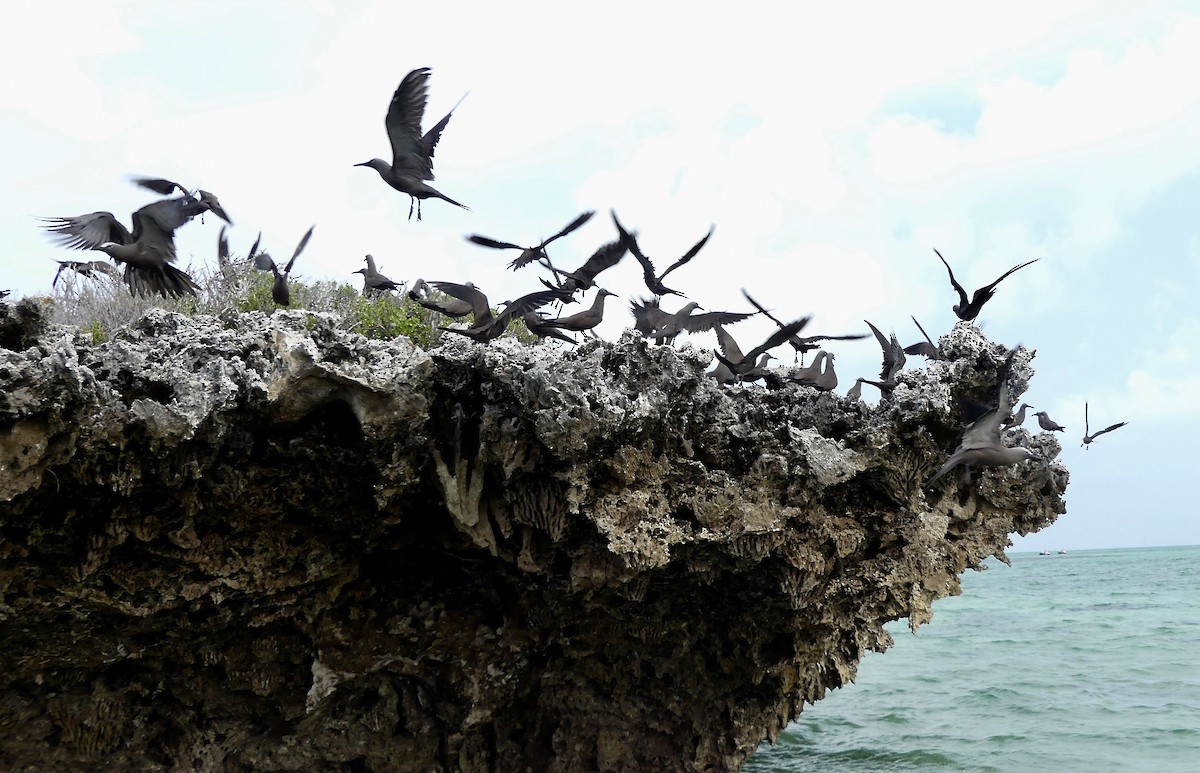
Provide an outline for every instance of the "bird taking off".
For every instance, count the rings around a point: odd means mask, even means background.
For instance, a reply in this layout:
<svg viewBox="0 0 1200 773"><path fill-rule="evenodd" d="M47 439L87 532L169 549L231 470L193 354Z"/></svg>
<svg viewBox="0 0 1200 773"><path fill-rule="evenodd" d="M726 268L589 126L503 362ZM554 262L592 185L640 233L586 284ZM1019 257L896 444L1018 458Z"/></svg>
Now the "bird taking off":
<svg viewBox="0 0 1200 773"><path fill-rule="evenodd" d="M168 196L177 190L181 194L190 198L195 196L203 206L205 211L210 211L230 225L234 225L215 195L202 189L197 189L194 193L175 181L159 178L134 177L133 182L141 187L148 189L164 196Z"/></svg>
<svg viewBox="0 0 1200 773"><path fill-rule="evenodd" d="M385 125L392 150L391 165L379 157L354 165L373 168L388 185L410 196L410 220L416 205L417 217L421 221L420 201L429 198L438 198L465 209L469 208L428 185L426 181L434 181L433 158L436 146L457 104L444 117L425 133L421 134L421 124L426 106L430 68L417 68L408 73L394 92L385 120Z"/></svg>
<svg viewBox="0 0 1200 773"><path fill-rule="evenodd" d="M925 486L927 488L960 463L967 466L1008 466L1024 460L1039 458L1030 449L1022 447L1007 447L1003 445L1000 434L1001 424L1011 411L1011 397L1008 378L1017 349L1013 349L1008 355L998 374L997 406L980 416L966 428L956 449Z"/></svg>
<svg viewBox="0 0 1200 773"><path fill-rule="evenodd" d="M1020 269L1040 260L1036 259L1015 266L1007 271L993 282L976 290L969 301L964 289L957 281L949 265L939 251L935 249L935 253L944 264L948 272L951 285L959 297L959 303L953 306L953 310L960 320L971 321L977 318L984 304L994 296L997 285L1011 274Z"/></svg>
<svg viewBox="0 0 1200 773"><path fill-rule="evenodd" d="M309 228L296 247L291 258L281 271L268 253L262 252L254 256L255 265L257 269L264 271L271 271L274 276L274 282L272 288L272 297L276 304L286 307L290 305L290 292L287 282L287 278L297 258L306 246L316 225Z"/></svg>
<svg viewBox="0 0 1200 773"><path fill-rule="evenodd" d="M614 223L618 230L621 240L642 266L646 287L655 295L660 297L670 294L684 296L684 294L663 285L663 281L668 274L689 262L706 244L715 229L715 225L711 226L708 232L679 259L673 263L664 271L660 274L656 274L655 267L649 258L643 254L636 240L636 235L626 231L618 220L615 212L611 212Z"/></svg>
<svg viewBox="0 0 1200 773"><path fill-rule="evenodd" d="M1120 422L1109 426L1094 433L1089 433L1088 412L1088 403L1085 401L1085 435L1082 440L1081 447L1087 447L1101 435L1115 430L1125 426L1128 422Z"/></svg>
<svg viewBox="0 0 1200 773"><path fill-rule="evenodd" d="M467 237L468 241L478 245L494 249L516 249L522 252L509 264L509 268L516 270L536 261L548 264L549 258L545 250L547 246L558 239L568 235L586 223L594 215L594 211L586 211L557 233L535 246L525 247L508 242L496 240L477 234L473 234Z"/></svg>
<svg viewBox="0 0 1200 773"><path fill-rule="evenodd" d="M175 230L208 209L203 203L189 196L156 201L137 210L132 216L133 230L129 232L110 212L100 211L74 217L46 218L47 228L64 246L76 249L97 249L125 266L123 280L134 295L157 293L165 296L178 297L187 294L195 295L199 288L188 274L170 265L177 259L173 237Z"/></svg>

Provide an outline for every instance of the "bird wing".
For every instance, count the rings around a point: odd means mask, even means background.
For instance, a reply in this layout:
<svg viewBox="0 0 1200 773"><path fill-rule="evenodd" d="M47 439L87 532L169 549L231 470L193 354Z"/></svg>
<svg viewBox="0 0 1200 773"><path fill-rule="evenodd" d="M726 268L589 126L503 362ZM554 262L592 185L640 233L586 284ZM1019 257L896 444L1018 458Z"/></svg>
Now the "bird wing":
<svg viewBox="0 0 1200 773"><path fill-rule="evenodd" d="M420 161L423 162L420 171L421 179L430 180L435 180L432 168L432 162L437 144L454 111L466 96L465 93L450 111L421 137L420 146Z"/></svg>
<svg viewBox="0 0 1200 773"><path fill-rule="evenodd" d="M247 260L253 260L254 257L259 247L261 239L261 232L260 230L247 255Z"/></svg>
<svg viewBox="0 0 1200 773"><path fill-rule="evenodd" d="M229 244L226 234L226 227L222 225L218 239L218 260L223 263L229 260L230 255Z"/></svg>
<svg viewBox="0 0 1200 773"><path fill-rule="evenodd" d="M759 346L753 349L745 355L745 359L752 362L760 355L788 341L810 321L811 315L784 325Z"/></svg>
<svg viewBox="0 0 1200 773"><path fill-rule="evenodd" d="M1110 432L1126 425L1129 422L1121 422L1109 426L1090 436L1094 439L1099 436L1108 432Z"/></svg>
<svg viewBox="0 0 1200 773"><path fill-rule="evenodd" d="M430 68L418 68L409 72L403 79L394 93L385 120L385 125L392 149L393 156L392 167L420 174L432 166L423 151L423 138L420 127L426 105Z"/></svg>
<svg viewBox="0 0 1200 773"><path fill-rule="evenodd" d="M755 315L751 313L741 313L719 311L715 312L708 312L697 315L689 315L681 321L680 328L692 333L701 332L709 330L716 324L733 324Z"/></svg>
<svg viewBox="0 0 1200 773"><path fill-rule="evenodd" d="M641 251L636 239L636 235L623 228L616 216L615 211L611 211L612 218L619 232L619 240L634 256L641 266L643 271L645 284L649 290L657 295L663 295L663 287L657 278L655 268L651 260Z"/></svg>
<svg viewBox="0 0 1200 773"><path fill-rule="evenodd" d="M579 269L568 275L589 284L594 281L595 277L603 271L616 265L624 256L627 250L627 246L622 239L602 245Z"/></svg>
<svg viewBox="0 0 1200 773"><path fill-rule="evenodd" d="M533 311L553 301L562 299L562 292L555 290L548 290L534 292L521 297L508 304L503 311L496 315L494 324L504 327L513 319L528 312Z"/></svg>
<svg viewBox="0 0 1200 773"><path fill-rule="evenodd" d="M442 281L435 281L428 283L446 294L467 302L471 304L475 316L478 320L491 314L490 305L485 294L474 286Z"/></svg>
<svg viewBox="0 0 1200 773"><path fill-rule="evenodd" d="M263 271L271 271L278 274L277 268L271 256L267 252L263 251L254 256L254 263L256 268Z"/></svg>
<svg viewBox="0 0 1200 773"><path fill-rule="evenodd" d="M478 245L496 249L525 249L520 246L512 243L495 240L478 234L473 234L465 238L469 241Z"/></svg>
<svg viewBox="0 0 1200 773"><path fill-rule="evenodd" d="M957 282L951 269L948 263L935 247L935 253L943 263L948 271L950 282L954 290L958 293L960 300L960 304L964 306L968 305L968 297L963 287Z"/></svg>
<svg viewBox="0 0 1200 773"><path fill-rule="evenodd" d="M1090 432L1088 420L1088 402L1085 401L1085 438L1089 437L1089 432Z"/></svg>
<svg viewBox="0 0 1200 773"><path fill-rule="evenodd" d="M647 335L660 326L671 315L661 309L656 300L647 301L643 299L641 303L631 300L630 309L635 319L635 329Z"/></svg>
<svg viewBox="0 0 1200 773"><path fill-rule="evenodd" d="M557 233L545 240L539 245L538 250L543 249L552 242L569 234L576 230L590 220L595 213L595 210L584 212L577 217L569 224Z"/></svg>
<svg viewBox="0 0 1200 773"><path fill-rule="evenodd" d="M746 357L741 351L733 337L726 331L722 325L718 323L712 327L717 334L718 343L721 353L726 361L736 363L741 363L745 361Z"/></svg>
<svg viewBox="0 0 1200 773"><path fill-rule="evenodd" d="M962 451L976 449L995 449L1003 446L999 435L1002 422L1011 412L1011 399L1008 378L1017 349L1014 348L1007 356L1004 364L1000 369L998 377L998 396L996 408L984 413L964 430L963 436L956 451Z"/></svg>
<svg viewBox="0 0 1200 773"><path fill-rule="evenodd" d="M64 246L75 249L95 249L107 242L115 242L121 244L131 244L134 240L133 236L110 212L101 211L73 217L42 218L48 224L44 227Z"/></svg>
<svg viewBox="0 0 1200 773"><path fill-rule="evenodd" d="M667 268L658 278L659 281L663 280L669 274L677 268L689 262L706 244L711 237L715 229L715 224L713 224L705 236L700 240L678 260Z"/></svg>
<svg viewBox="0 0 1200 773"><path fill-rule="evenodd" d="M176 182L162 178L155 178L135 177L131 180L137 185L150 190L161 195L168 196L178 190L181 194L190 195L190 192L183 186Z"/></svg>
<svg viewBox="0 0 1200 773"><path fill-rule="evenodd" d="M290 274L290 271L296 259L305 248L315 228L315 223L306 232L295 249L293 254L283 271L284 274Z"/></svg>
<svg viewBox="0 0 1200 773"><path fill-rule="evenodd" d="M144 249L148 249L158 254L168 262L173 262L176 258L173 236L176 229L205 210L205 205L189 197L176 198L159 200L143 207L133 213L133 240L144 245Z"/></svg>
<svg viewBox="0 0 1200 773"><path fill-rule="evenodd" d="M889 376L896 364L896 359L891 345L891 341L883 336L880 330L868 321L864 320L870 328L881 346L883 361L880 378L886 381L892 381Z"/></svg>
<svg viewBox="0 0 1200 773"><path fill-rule="evenodd" d="M929 359L936 359L940 354L937 348L931 343L922 341L904 348L903 350L906 354L923 356Z"/></svg>
<svg viewBox="0 0 1200 773"><path fill-rule="evenodd" d="M210 192L201 189L196 192L200 201L206 210L211 211L227 223L232 226L232 221L222 207L217 197Z"/></svg>
<svg viewBox="0 0 1200 773"><path fill-rule="evenodd" d="M742 292L746 299L761 313L780 327L784 327L785 323L773 316L772 316L770 312L749 295L743 287Z"/></svg>
<svg viewBox="0 0 1200 773"><path fill-rule="evenodd" d="M1036 259L1017 265L1007 271L991 283L975 291L972 302L977 301L981 298L987 299L993 294L997 285L1011 274L1020 269L1038 261L1039 259Z"/></svg>

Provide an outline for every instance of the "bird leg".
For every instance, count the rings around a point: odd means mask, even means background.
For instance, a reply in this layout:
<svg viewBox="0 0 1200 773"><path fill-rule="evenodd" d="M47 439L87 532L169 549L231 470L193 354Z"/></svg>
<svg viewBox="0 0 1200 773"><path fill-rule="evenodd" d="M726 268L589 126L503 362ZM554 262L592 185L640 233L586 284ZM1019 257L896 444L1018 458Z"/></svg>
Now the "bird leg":
<svg viewBox="0 0 1200 773"><path fill-rule="evenodd" d="M416 201L416 197L410 196L410 211L408 215L408 219L411 220L413 213L413 209Z"/></svg>

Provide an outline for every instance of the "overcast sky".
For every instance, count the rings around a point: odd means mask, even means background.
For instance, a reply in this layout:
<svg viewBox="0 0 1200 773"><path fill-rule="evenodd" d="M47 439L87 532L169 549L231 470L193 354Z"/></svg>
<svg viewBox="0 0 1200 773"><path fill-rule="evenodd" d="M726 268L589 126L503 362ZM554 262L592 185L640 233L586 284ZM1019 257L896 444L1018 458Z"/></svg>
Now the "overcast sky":
<svg viewBox="0 0 1200 773"><path fill-rule="evenodd" d="M1017 543L1016 551L1200 543L1200 513L1191 486L1200 470L1190 438L1200 433L1200 245L1196 226L1200 186L1200 5L1078 2L851 6L834 4L782 14L754 4L658 9L647 3L490 3L476 9L449 3L211 1L203 3L25 3L9 11L9 34L0 52L0 126L5 184L0 190L0 286L27 295L48 292L57 259L95 257L54 247L35 218L109 210L122 219L154 197L128 183L130 174L163 176L216 192L235 223L229 238L242 254L261 228L266 249L285 256L310 224L317 229L296 270L302 277L352 280L369 252L392 279L473 280L497 302L539 288L532 268L513 274L504 265L514 256L465 243L468 233L532 244L590 208L600 213L550 254L573 265L615 235L607 211L613 207L661 269L717 224L709 246L669 282L709 309L745 310L741 286L788 319L812 313L812 333L867 332L863 319L915 343L914 314L935 338L952 327L954 295L932 248L940 248L969 292L1026 259L1042 260L1007 279L979 319L992 340L1036 348L1035 377L1025 399L1067 427L1062 458L1071 470L1067 513L1052 528ZM437 148L435 186L471 210L427 200L422 222L407 220L409 201L356 162L390 155L382 118L400 78L416 66L433 68L426 127L466 95ZM602 334L613 339L630 323L627 298L646 294L631 258L601 279L615 293ZM871 340L833 345L842 390L879 369L879 347ZM212 217L179 230L182 263L213 262L219 223ZM1080 450L1085 399L1095 428L1126 419L1130 425ZM770 333L770 324L755 318L730 330L748 349Z"/></svg>

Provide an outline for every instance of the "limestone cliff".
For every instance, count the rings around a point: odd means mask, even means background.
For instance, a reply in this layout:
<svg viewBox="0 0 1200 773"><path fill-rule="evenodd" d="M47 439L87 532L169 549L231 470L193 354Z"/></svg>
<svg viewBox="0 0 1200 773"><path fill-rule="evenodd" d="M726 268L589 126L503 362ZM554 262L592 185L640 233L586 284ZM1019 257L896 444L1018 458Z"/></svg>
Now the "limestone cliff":
<svg viewBox="0 0 1200 773"><path fill-rule="evenodd" d="M36 304L0 305L0 764L5 770L732 770L809 702L851 679L862 653L891 645L883 623L906 616L916 625L929 619L932 600L958 592L958 574L1004 549L1009 533L1041 529L1063 511L1067 473L1056 461L989 470L963 490L950 475L927 496L920 487L953 448L962 427L954 397L990 398L1005 350L963 322L941 341L949 359L904 371L892 402L879 408L810 389L722 388L702 375L707 353L650 345L635 335L567 350L500 340L486 346L455 340L427 353L402 340L379 342L336 330L327 318L298 312L195 319L155 310L105 344L42 322ZM1053 438L1016 431L1011 438L1053 460L1059 449ZM1022 351L1013 367L1014 396L1027 386L1030 354Z"/></svg>

